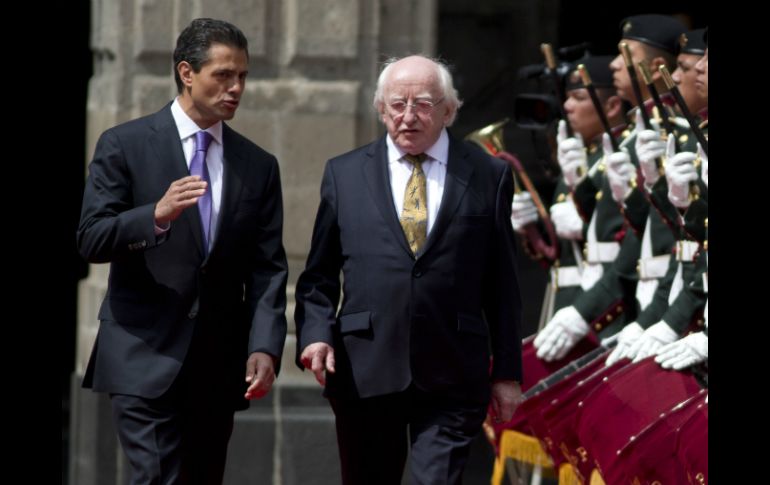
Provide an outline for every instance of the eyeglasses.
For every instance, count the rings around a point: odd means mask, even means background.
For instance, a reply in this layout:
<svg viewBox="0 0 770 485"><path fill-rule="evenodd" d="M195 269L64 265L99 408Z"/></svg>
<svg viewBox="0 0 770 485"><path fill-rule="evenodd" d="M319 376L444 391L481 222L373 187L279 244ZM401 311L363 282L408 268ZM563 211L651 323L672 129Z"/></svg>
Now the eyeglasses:
<svg viewBox="0 0 770 485"><path fill-rule="evenodd" d="M402 100L391 102L388 106L392 114L399 116L404 114L408 107L412 107L413 111L417 114L427 115L431 113L435 106L443 102L445 98L443 97L436 101L433 101L425 99L417 99L414 103L410 104Z"/></svg>

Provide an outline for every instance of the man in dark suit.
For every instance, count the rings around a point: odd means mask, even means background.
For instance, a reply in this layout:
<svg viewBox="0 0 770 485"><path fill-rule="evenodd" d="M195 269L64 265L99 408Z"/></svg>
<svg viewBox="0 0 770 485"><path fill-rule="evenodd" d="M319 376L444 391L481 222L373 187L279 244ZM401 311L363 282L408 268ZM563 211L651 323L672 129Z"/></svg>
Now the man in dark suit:
<svg viewBox="0 0 770 485"><path fill-rule="evenodd" d="M388 62L379 77L374 103L389 133L381 139L328 161L323 178L321 196L307 266L296 286L297 364L314 372L334 410L344 484L399 484L409 447L412 483L459 483L473 437L480 431L491 396L493 414L500 420L509 420L520 399L521 363L520 298L515 266L515 241L509 216L514 186L510 166L449 135L445 128L453 122L460 102L446 66L425 57L413 56ZM345 296L338 312L340 289ZM344 276L344 288L340 284L340 270ZM493 359L490 371L490 346Z"/></svg>
<svg viewBox="0 0 770 485"><path fill-rule="evenodd" d="M221 483L234 411L248 407L248 399L260 398L269 391L276 375L286 334L285 305L287 266L282 240L282 201L277 159L222 123L233 118L243 92L248 62L247 40L238 28L224 21L197 18L180 34L174 54L175 78L180 96L157 113L110 128L99 138L88 176L77 238L81 254L92 263L111 262L108 288L99 313L101 324L84 379L84 387L110 393L115 426L132 468L132 483Z"/></svg>

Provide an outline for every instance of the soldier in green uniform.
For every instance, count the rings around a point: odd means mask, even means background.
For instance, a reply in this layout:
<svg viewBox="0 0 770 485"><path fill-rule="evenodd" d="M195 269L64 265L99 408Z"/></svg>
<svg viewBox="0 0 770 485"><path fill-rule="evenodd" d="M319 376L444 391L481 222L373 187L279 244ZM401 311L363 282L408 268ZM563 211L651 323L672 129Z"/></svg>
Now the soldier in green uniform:
<svg viewBox="0 0 770 485"><path fill-rule="evenodd" d="M548 322L554 312L571 304L582 291L581 278L583 267L583 247L586 225L575 207L570 190L564 177L560 177L549 210L560 244L559 258L550 268L549 288L542 313ZM567 96L564 107L569 123L576 134L575 143L582 146L582 140L587 140L587 147L571 152L563 149L562 153L577 153L584 158L586 166L592 166L602 158L601 140L602 124L576 69L573 69L568 78L565 89ZM610 122L616 126L616 136L624 129L622 103L615 91L609 66L612 56L593 56L580 59L574 63L573 68L580 64L585 65L597 90L597 95ZM535 223L538 219L537 210L530 194L524 190L514 195L512 207L512 223L515 231L522 233L525 225ZM620 216L616 206L614 216L620 221ZM566 132L563 119L560 130ZM534 252L530 247L530 255Z"/></svg>
<svg viewBox="0 0 770 485"><path fill-rule="evenodd" d="M699 244L686 234L680 222L682 218L677 209L668 199L668 186L655 161L668 154L667 164L679 165L693 161L697 156L687 148L695 149L695 138L691 133L685 118L676 118L675 123L683 132L677 139L684 150L674 157L674 139L670 138L667 144L658 130L643 130L638 132L635 147L644 181L641 186L655 209L650 212L650 222L659 218L668 225L677 241L672 256L663 254L649 258L650 246L643 246L643 255L639 263L640 283L637 289L637 299L641 310L636 320L625 326L618 336L618 344L607 360L607 366L623 358L641 360L661 345L672 342L690 326L694 317L702 325L702 319L697 318L705 303L705 297L700 290L689 288L696 277L696 256L699 250ZM703 28L683 34L680 38L680 50L677 59L677 67L672 76L690 112L707 117L707 98L696 90L695 65L704 53ZM658 280L643 277L651 270L661 272L664 260L668 260L665 274ZM651 224L646 227L645 237L652 238ZM653 292L644 286L650 282L656 287ZM646 329L650 329L643 341L638 341Z"/></svg>
<svg viewBox="0 0 770 485"><path fill-rule="evenodd" d="M657 325L665 325L668 330L676 334L676 338L661 341L659 334L650 327L635 341L628 352L628 357L637 361L655 353L662 352L669 355L664 361L672 362L673 357L671 347L666 346L693 327L691 323L695 315L697 328L704 328L706 318L697 318L697 312L707 304L708 283L707 278L707 228L708 158L699 145L697 145L697 154L690 152L673 153L673 144L669 140L665 174L668 188L668 200L685 215L680 219L683 238L677 244L677 250L681 244L699 244L699 251L688 278L684 280L683 289L673 301L661 320ZM707 335L706 330L689 335L673 347L684 354L679 362L688 362L690 366L696 359L705 360L708 355ZM708 50L697 62L694 67L696 74L695 82L698 92L704 99L708 100ZM698 197L693 196L692 185L697 186L696 193ZM704 132L708 127L702 124ZM707 31L703 35L707 41ZM697 210L692 209L697 204Z"/></svg>
<svg viewBox="0 0 770 485"><path fill-rule="evenodd" d="M596 165L597 170L581 179L574 163L561 167L567 180L569 171L578 175L573 195L579 211L585 215L613 205L618 212L618 204L623 201L623 213L619 220L592 218L588 231L586 253L587 263L583 273L584 291L571 305L558 311L534 341L539 356L547 360L555 360L566 354L577 342L592 330L602 337L608 337L619 331L625 323L634 319L638 310L635 299L635 293L639 275L636 268L642 246L647 219L653 218L654 240L650 240L650 257L669 254L674 242L673 236L659 217L653 216L644 193L635 189L636 157L633 149L636 138L634 134L621 143L622 150L612 155L609 143L604 147L606 159ZM638 15L621 21L621 36L629 45L634 63L644 61L655 74L654 79L660 91L666 91L657 71L657 66L664 64L673 69L678 38L686 29L677 19L661 15ZM619 97L629 101L635 101L630 78L621 55L610 63ZM649 276L662 277L667 267L665 260L660 273ZM651 96L642 82L642 95L645 99ZM610 164L614 164L615 172L605 174ZM644 106L652 113L652 98ZM666 98L670 105L674 100Z"/></svg>

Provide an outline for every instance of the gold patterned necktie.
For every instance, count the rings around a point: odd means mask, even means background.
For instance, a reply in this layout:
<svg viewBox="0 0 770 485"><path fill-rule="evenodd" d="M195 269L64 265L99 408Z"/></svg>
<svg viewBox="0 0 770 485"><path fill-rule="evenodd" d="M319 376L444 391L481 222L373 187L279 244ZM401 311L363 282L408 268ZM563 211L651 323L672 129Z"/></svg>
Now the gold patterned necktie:
<svg viewBox="0 0 770 485"><path fill-rule="evenodd" d="M422 153L417 155L404 155L405 159L412 163L413 169L407 184L404 196L404 202L400 222L412 252L416 254L423 245L427 237L427 191L425 174L422 169L422 164L428 156Z"/></svg>

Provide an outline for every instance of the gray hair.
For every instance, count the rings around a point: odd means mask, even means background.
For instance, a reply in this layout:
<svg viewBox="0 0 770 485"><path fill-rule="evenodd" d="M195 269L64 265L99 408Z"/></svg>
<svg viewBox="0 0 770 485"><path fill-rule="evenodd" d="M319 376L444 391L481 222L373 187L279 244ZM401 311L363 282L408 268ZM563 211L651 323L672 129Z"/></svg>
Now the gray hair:
<svg viewBox="0 0 770 485"><path fill-rule="evenodd" d="M444 97L444 102L451 108L451 115L446 126L451 126L455 120L459 109L463 103L453 85L453 79L448 67L443 61L420 54L415 55L426 59L435 64L437 77ZM373 105L378 112L382 104L384 104L384 88L389 72L395 62L410 56L400 57L391 57L384 62L382 69L378 78L376 88L373 99Z"/></svg>

